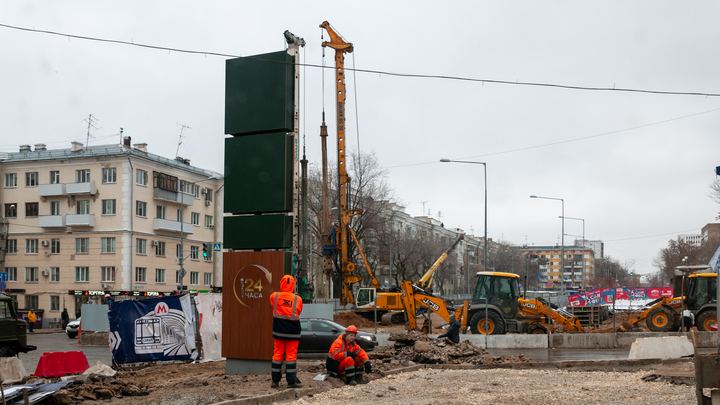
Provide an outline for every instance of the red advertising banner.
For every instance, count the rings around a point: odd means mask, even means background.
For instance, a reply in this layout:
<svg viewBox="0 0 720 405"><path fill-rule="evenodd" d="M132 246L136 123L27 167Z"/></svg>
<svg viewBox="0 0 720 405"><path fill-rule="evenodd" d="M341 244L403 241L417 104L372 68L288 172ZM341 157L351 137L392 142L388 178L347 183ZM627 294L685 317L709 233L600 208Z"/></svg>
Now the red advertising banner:
<svg viewBox="0 0 720 405"><path fill-rule="evenodd" d="M618 300L651 299L653 300L665 297L673 297L673 287L652 287L630 288L620 287L615 289L609 288L598 289L580 294L573 294L568 297L569 306L590 306L608 304L612 303L613 299Z"/></svg>

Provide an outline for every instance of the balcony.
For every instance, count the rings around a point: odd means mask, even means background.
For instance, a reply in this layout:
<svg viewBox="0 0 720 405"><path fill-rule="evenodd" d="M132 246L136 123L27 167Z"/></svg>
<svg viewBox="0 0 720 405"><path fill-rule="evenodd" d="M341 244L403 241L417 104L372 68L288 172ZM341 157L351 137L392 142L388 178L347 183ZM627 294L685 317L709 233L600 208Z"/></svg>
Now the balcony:
<svg viewBox="0 0 720 405"><path fill-rule="evenodd" d="M95 182L88 182L86 183L69 183L65 184L65 190L68 195L82 195L84 194L93 195L96 193Z"/></svg>
<svg viewBox="0 0 720 405"><path fill-rule="evenodd" d="M158 188L154 188L153 193L153 199L159 200L181 204L188 206L192 206L195 199L193 195L187 194L180 192L171 191Z"/></svg>
<svg viewBox="0 0 720 405"><path fill-rule="evenodd" d="M83 226L94 227L94 214L69 214L65 216L65 226Z"/></svg>
<svg viewBox="0 0 720 405"><path fill-rule="evenodd" d="M66 194L65 184L43 184L38 186L38 192L40 197L62 196Z"/></svg>
<svg viewBox="0 0 720 405"><path fill-rule="evenodd" d="M38 226L43 228L60 227L66 227L65 220L65 216L61 215L47 215L45 216L38 216Z"/></svg>
<svg viewBox="0 0 720 405"><path fill-rule="evenodd" d="M184 234L193 234L193 225L188 223L182 223L177 221L173 221L164 219L156 218L153 223L153 229L156 231L163 231L174 232L181 233L181 229Z"/></svg>

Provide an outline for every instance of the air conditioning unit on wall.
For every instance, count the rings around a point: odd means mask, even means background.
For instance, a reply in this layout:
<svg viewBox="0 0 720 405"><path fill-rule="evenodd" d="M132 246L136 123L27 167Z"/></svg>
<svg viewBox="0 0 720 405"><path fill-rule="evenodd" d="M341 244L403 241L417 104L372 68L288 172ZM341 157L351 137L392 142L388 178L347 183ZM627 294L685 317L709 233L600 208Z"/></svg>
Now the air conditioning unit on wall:
<svg viewBox="0 0 720 405"><path fill-rule="evenodd" d="M46 240L42 240L41 245L45 247L49 246L49 242Z"/></svg>
<svg viewBox="0 0 720 405"><path fill-rule="evenodd" d="M42 276L49 276L49 271L47 270L42 270L41 273Z"/></svg>
<svg viewBox="0 0 720 405"><path fill-rule="evenodd" d="M205 200L205 204L206 206L210 206L211 202L210 200Z"/></svg>
<svg viewBox="0 0 720 405"><path fill-rule="evenodd" d="M102 283L101 286L101 288L105 289L108 288L108 284Z"/></svg>
<svg viewBox="0 0 720 405"><path fill-rule="evenodd" d="M159 245L159 241L155 240L153 240L153 246L157 246Z"/></svg>

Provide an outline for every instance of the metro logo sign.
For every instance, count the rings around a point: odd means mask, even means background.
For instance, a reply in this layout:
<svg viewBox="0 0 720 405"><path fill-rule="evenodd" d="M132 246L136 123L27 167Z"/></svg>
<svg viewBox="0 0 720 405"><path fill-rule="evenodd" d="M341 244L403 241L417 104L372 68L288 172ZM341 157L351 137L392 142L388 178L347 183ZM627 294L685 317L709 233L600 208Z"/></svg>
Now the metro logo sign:
<svg viewBox="0 0 720 405"><path fill-rule="evenodd" d="M168 313L168 305L164 302L159 302L155 307L155 315L167 315Z"/></svg>

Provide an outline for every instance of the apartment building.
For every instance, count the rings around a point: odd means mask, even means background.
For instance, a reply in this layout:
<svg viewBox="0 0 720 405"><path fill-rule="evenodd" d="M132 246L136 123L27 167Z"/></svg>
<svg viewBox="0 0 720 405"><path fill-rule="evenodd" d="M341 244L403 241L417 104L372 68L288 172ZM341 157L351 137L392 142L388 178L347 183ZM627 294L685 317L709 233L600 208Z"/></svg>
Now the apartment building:
<svg viewBox="0 0 720 405"><path fill-rule="evenodd" d="M590 285L594 272L595 254L591 248L575 246L565 246L564 251L564 264L563 279L565 283L565 288L579 289ZM562 255L563 251L560 246L524 246L519 250L523 254L528 255L532 258L538 260L538 276L541 282L545 283L545 287L549 289L560 289L561 285L561 279Z"/></svg>
<svg viewBox="0 0 720 405"><path fill-rule="evenodd" d="M74 141L69 149L48 150L43 144L21 146L19 152L0 155L0 206L2 210L2 251L0 260L6 291L17 298L21 313L31 308L38 310L45 326L67 308L72 318L83 303L107 301L106 296L114 300L160 296L175 293L181 283L189 290L211 290L221 278L221 255L202 256L204 242L221 242L221 231L215 224L222 225L222 195L218 195L224 185L221 174L191 166L184 158L168 159L147 152L147 144L132 144L127 136L123 144L86 147ZM180 259L187 274L180 278Z"/></svg>

